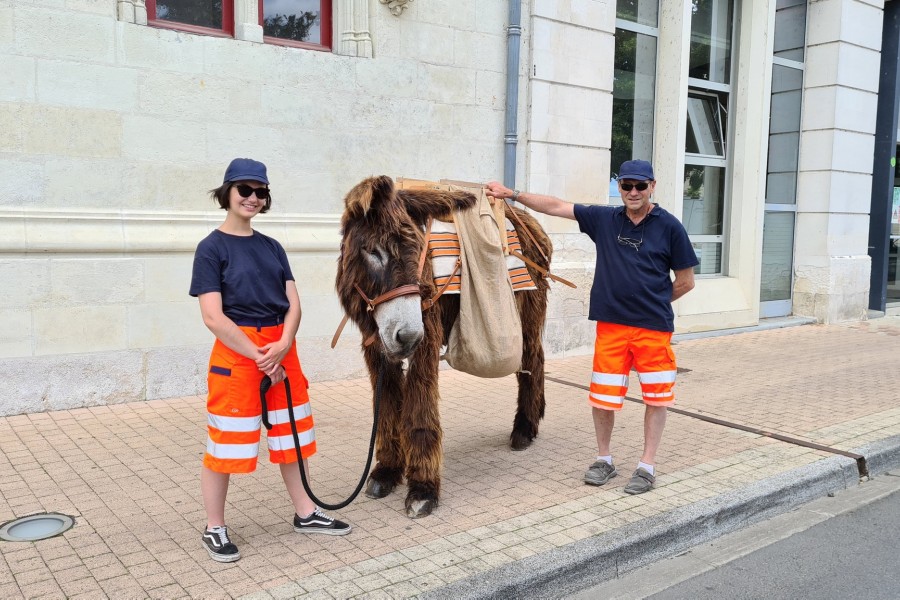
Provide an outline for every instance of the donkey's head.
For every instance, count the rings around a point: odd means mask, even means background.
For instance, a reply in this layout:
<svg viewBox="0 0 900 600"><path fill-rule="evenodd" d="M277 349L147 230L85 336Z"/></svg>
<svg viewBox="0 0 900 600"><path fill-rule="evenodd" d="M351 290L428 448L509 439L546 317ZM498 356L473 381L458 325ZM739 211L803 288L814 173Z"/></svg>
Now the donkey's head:
<svg viewBox="0 0 900 600"><path fill-rule="evenodd" d="M336 280L336 289L345 312L357 324L365 339L377 333L386 356L396 359L406 358L414 352L424 336L421 302L423 297L430 296L434 286L431 281L419 281L419 262L424 246L424 225L429 216L445 215L454 209L472 206L476 200L469 193L434 190L397 190L389 176L371 177L359 183L347 194L341 223L343 238ZM403 295L378 303L372 311L362 294L371 300L394 289L413 284L420 285L420 294Z"/></svg>

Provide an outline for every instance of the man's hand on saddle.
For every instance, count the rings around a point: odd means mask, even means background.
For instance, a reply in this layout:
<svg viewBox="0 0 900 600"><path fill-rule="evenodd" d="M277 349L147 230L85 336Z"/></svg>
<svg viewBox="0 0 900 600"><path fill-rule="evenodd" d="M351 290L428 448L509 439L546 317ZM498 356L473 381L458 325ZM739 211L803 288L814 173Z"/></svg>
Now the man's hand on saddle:
<svg viewBox="0 0 900 600"><path fill-rule="evenodd" d="M495 181L488 182L485 187L485 192L488 196L503 199L507 199L512 198L514 191L506 187L502 183Z"/></svg>

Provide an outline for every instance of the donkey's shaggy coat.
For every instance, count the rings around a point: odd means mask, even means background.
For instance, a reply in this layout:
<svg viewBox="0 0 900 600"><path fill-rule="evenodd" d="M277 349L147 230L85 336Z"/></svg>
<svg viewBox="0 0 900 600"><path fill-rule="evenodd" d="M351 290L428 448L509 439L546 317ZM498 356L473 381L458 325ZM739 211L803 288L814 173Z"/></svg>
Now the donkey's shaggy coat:
<svg viewBox="0 0 900 600"><path fill-rule="evenodd" d="M416 283L419 259L425 242L424 227L430 217L447 219L452 210L472 208L477 200L470 193L433 190L397 190L388 176L365 179L347 194L342 219L343 239L335 286L346 314L358 325L364 341L376 334L377 343L362 348L374 390L380 364L383 371L382 396L377 435L377 464L371 473L365 494L376 499L388 495L405 477L409 488L405 504L409 517L427 516L438 505L442 462L442 431L439 420L438 366L440 349L446 342L459 310L459 295L442 295L433 308L422 311L421 300L435 295L430 261L426 261L420 280L421 294L401 297L385 302L371 311L355 286L372 298L403 285ZM515 451L527 448L538 432L538 424L544 413L544 359L541 336L546 312L548 283L537 271L528 268L538 290L516 292L523 333L522 372L518 374L518 406L509 443ZM551 256L551 242L536 221L525 212L507 207L507 214L514 209L542 249L542 253L522 230L519 237L523 254L544 268L550 268L543 256ZM406 374L401 363L408 358Z"/></svg>

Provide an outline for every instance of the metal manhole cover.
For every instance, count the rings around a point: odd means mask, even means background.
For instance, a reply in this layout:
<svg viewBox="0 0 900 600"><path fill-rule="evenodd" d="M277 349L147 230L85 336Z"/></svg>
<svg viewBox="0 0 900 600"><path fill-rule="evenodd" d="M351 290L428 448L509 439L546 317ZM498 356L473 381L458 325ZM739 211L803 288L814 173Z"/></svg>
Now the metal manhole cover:
<svg viewBox="0 0 900 600"><path fill-rule="evenodd" d="M63 533L71 528L75 522L73 517L57 513L41 513L20 518L4 523L0 528L0 540L16 542L21 541L34 541L53 537Z"/></svg>

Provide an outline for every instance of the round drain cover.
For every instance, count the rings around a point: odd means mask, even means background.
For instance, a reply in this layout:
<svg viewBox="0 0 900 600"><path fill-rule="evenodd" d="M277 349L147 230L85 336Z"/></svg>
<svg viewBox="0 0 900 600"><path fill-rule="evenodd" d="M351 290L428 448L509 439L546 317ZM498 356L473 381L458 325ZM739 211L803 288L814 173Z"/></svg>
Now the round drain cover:
<svg viewBox="0 0 900 600"><path fill-rule="evenodd" d="M0 539L7 541L34 541L53 537L65 532L74 525L74 518L58 513L41 513L16 519L3 524L0 528Z"/></svg>

